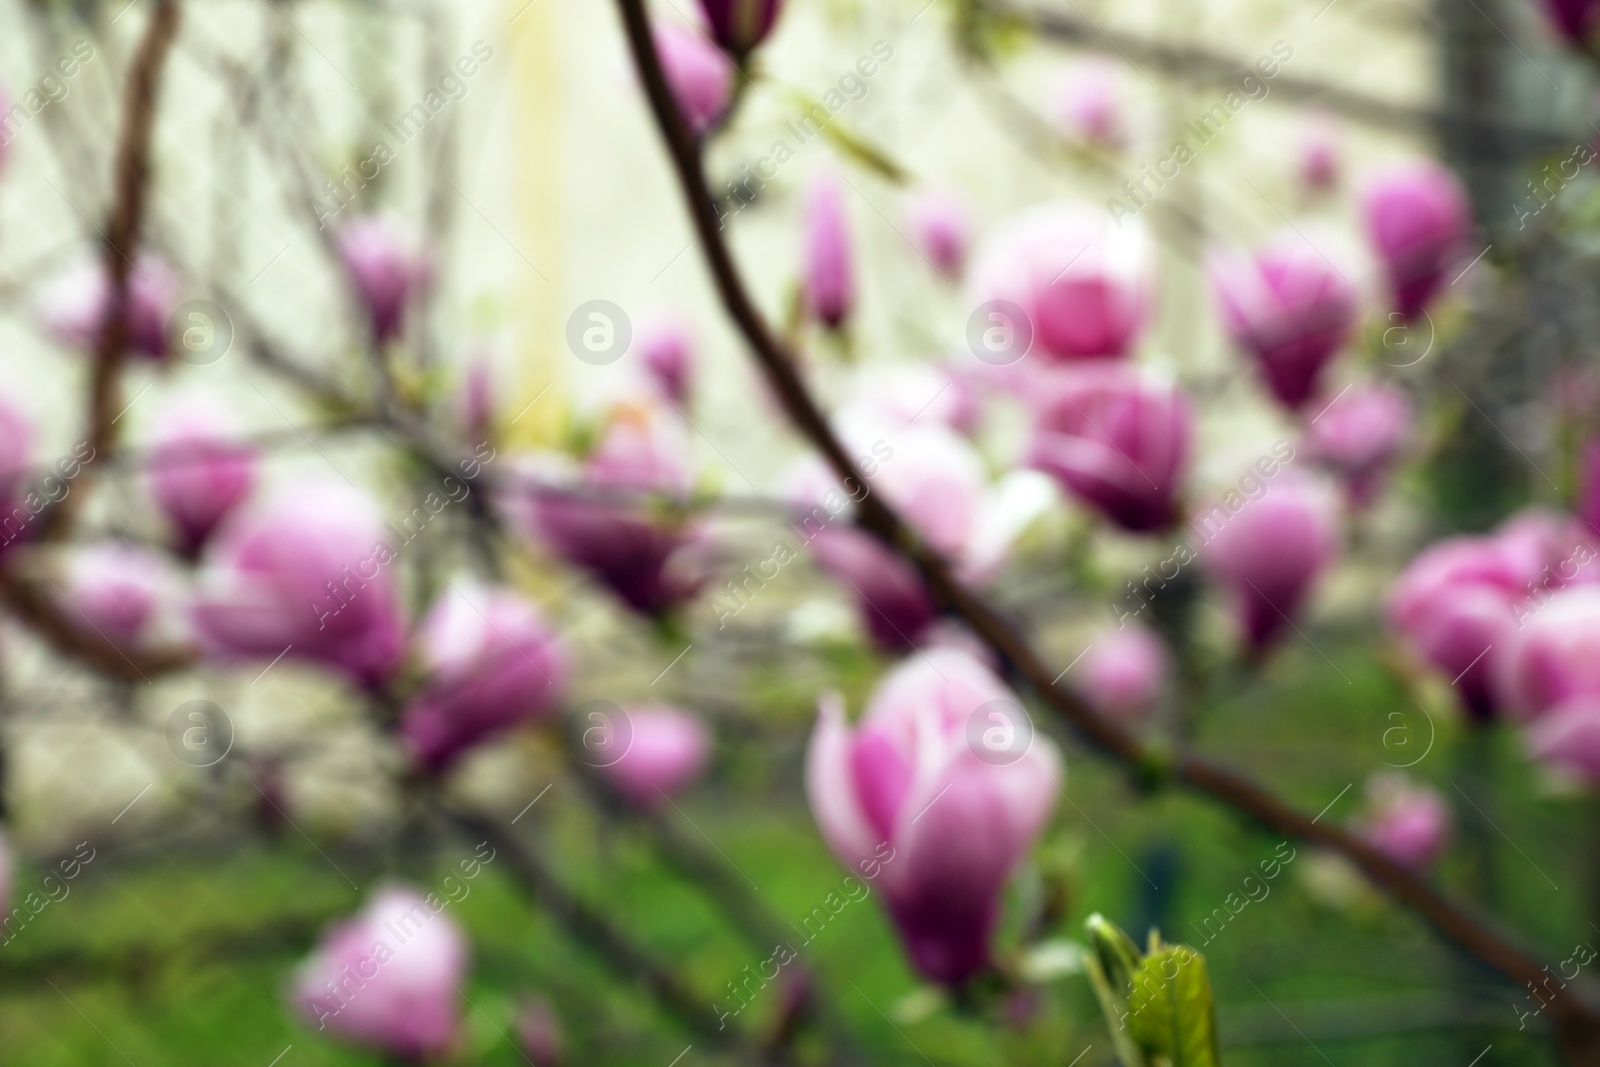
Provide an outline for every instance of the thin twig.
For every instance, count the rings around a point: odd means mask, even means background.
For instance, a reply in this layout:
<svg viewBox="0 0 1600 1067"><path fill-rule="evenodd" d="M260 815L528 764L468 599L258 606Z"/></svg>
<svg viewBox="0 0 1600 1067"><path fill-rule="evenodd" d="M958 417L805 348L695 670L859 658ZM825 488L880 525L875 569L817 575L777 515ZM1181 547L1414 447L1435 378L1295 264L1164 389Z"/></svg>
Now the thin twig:
<svg viewBox="0 0 1600 1067"><path fill-rule="evenodd" d="M1564 131L1523 126L1492 116L1457 110L1399 103L1282 71L1271 79L1272 92L1283 100L1323 108L1362 123L1386 129L1402 129L1422 133L1455 131L1487 134L1519 152L1538 154L1572 146L1576 135ZM1085 18L1031 4L1016 3L1005 0L980 0L978 6L990 15L1017 21L1047 38L1082 48L1114 55L1135 66L1148 66L1167 73L1180 74L1220 88L1237 88L1245 77L1260 77L1249 62L1201 47L1169 43L1094 24Z"/></svg>
<svg viewBox="0 0 1600 1067"><path fill-rule="evenodd" d="M13 564L0 569L0 600L53 649L104 674L129 681L152 682L156 677L191 667L197 659L195 651L187 646L165 646L148 649L120 646L104 637L79 617L50 590L17 573Z"/></svg>
<svg viewBox="0 0 1600 1067"><path fill-rule="evenodd" d="M564 931L588 946L619 976L642 984L667 1011L703 1040L756 1056L747 1039L737 1028L725 1027L708 1007L709 1001L690 992L669 969L636 945L599 912L578 898L545 864L541 857L496 820L472 811L444 809L445 817L474 840L486 841L505 862L513 877L550 913Z"/></svg>
<svg viewBox="0 0 1600 1067"><path fill-rule="evenodd" d="M792 936L734 873L727 858L719 858L677 830L661 813L631 806L603 778L576 756L575 745L569 745L572 771L585 790L607 815L641 825L650 835L659 854L700 891L715 901L733 926L759 951L772 952L791 941ZM824 1027L836 1047L850 1052L854 1041L837 1006L813 984L807 991L811 1012L803 1013ZM777 1035L776 1047L786 1047L798 1037L804 1028L794 1024Z"/></svg>
<svg viewBox="0 0 1600 1067"><path fill-rule="evenodd" d="M0 986L37 989L41 980L127 983L136 986L180 959L185 966L219 962L234 964L253 959L272 959L310 947L317 932L342 915L345 908L279 916L251 927L223 926L186 933L180 942L136 942L99 951L78 947L60 948L32 955L3 947L5 966L0 968Z"/></svg>

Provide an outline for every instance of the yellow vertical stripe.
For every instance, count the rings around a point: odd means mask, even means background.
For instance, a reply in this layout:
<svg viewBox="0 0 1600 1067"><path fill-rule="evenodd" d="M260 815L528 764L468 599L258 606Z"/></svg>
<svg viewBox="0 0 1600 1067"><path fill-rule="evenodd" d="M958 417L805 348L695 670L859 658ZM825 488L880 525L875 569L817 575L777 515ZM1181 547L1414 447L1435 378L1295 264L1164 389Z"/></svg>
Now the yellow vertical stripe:
<svg viewBox="0 0 1600 1067"><path fill-rule="evenodd" d="M560 142L560 0L508 0L509 34L515 96L512 123L519 246L545 279L518 263L516 294L518 307L516 396L501 408L510 418L549 386L548 391L507 430L510 445L549 445L559 437L566 392L560 356L563 248L559 154Z"/></svg>

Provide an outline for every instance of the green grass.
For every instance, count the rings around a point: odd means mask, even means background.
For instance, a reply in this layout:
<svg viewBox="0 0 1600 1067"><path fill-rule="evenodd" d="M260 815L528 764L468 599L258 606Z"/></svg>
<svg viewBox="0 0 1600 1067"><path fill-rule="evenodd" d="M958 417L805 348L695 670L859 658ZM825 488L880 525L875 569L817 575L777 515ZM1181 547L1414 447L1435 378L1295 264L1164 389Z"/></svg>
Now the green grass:
<svg viewBox="0 0 1600 1067"><path fill-rule="evenodd" d="M194 855L139 862L109 854L87 868L70 893L0 951L0 1024L6 1065L265 1066L292 1045L280 1067L382 1063L304 1028L284 1012L282 989L322 923L361 899L340 871L364 887L384 874L375 857L321 841L327 858L295 835L237 843L225 858ZM1462 958L1405 912L1344 883L1324 858L1299 845L1295 860L1207 945L1229 1066L1466 1064L1492 1043L1478 1067L1554 1064L1543 1038L1515 1032L1520 993ZM1070 744L1068 794L1023 885L1058 884L1068 906L1052 937L1076 937L1086 915L1098 910L1131 929L1156 920L1170 939L1201 943L1195 927L1273 853L1278 840L1190 794L1137 792L1124 775ZM891 1065L1065 1064L1090 1045L1080 1067L1110 1063L1110 1045L1081 975L979 1005L911 1011L919 992L875 897L850 904L802 951L869 1063ZM521 1064L508 1038L515 1003L530 990L549 998L565 1020L574 1063L668 1064L692 1042L685 1065L718 1058L520 895L502 866L491 864L449 913L467 929L474 955L460 1064ZM1541 797L1510 736L1495 738L1474 756L1458 725L1441 719L1435 748L1413 770L1464 809L1458 783L1477 794L1475 758L1493 769L1489 806L1496 827L1461 831L1439 875L1455 895L1477 901L1559 961L1580 941L1595 943L1589 811L1574 801ZM1358 806L1362 782L1383 763L1381 715L1403 699L1364 647L1316 635L1333 666L1302 643L1201 716L1201 745L1266 780L1305 809L1320 810L1353 783L1325 817L1344 820ZM530 815L572 885L706 998L726 1001L724 984L771 955L723 922L714 903L661 862L643 832L600 824L575 790L562 785ZM809 722L800 688L765 674L764 697L785 743L733 754L673 818L690 841L714 840L779 924L797 921L841 885L844 873L817 839L799 787L798 757ZM737 1021L766 1024L780 999L768 988ZM848 657L827 668L859 694L863 665ZM435 858L439 877L471 846L446 843ZM807 1042L801 1056L815 1063L820 1048ZM21 870L18 886L37 881L38 871Z"/></svg>

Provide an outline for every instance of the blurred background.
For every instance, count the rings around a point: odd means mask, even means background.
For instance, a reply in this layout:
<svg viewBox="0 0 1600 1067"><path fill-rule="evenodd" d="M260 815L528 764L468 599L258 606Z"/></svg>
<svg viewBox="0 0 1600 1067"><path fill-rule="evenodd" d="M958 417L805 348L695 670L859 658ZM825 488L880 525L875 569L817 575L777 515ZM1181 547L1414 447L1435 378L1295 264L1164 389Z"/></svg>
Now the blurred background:
<svg viewBox="0 0 1600 1067"><path fill-rule="evenodd" d="M869 585L890 566L847 541L804 532L827 483L722 307L612 3L401 0L11 1L0 8L0 454L9 519L0 559L0 785L8 918L0 936L0 1059L9 1064L313 1064L1118 1063L1085 969L1084 920L1094 912L1205 952L1226 1064L1562 1064L1541 999L1449 943L1337 853L1268 833L1243 815L1088 748L952 616ZM698 3L665 0L650 7L672 86L699 139L722 239L853 454L879 458L886 494L1090 702L1165 753L1193 748L1244 771L1305 812L1350 827L1554 964L1594 957L1600 902L1593 735L1531 738L1488 664L1595 554L1584 447L1600 407L1595 90L1586 5L1526 0L1163 0L786 0L756 47L728 47ZM942 986L910 957L879 885L854 881L807 793L807 750L826 693L858 720L883 685L947 654L983 660L1060 763L1059 788L1005 870L990 970ZM1108 360L1185 394L1193 417L1109 444L1149 486L1165 454L1169 515L1141 526L1085 482L1083 458L1041 459L1038 368ZM1503 640L1419 632L1398 582L1428 545L1474 535L1538 555ZM341 951L432 894L429 966L393 965L320 1028L316 994ZM1332 512L1296 575L1294 521L1193 568L1213 501L1235 515L1301 491L1278 466L1314 470ZM1238 258L1278 242L1314 249L1338 279L1288 280ZM1251 361L1333 331L1299 393ZM1020 292L1080 281L1063 312L1110 338L1066 340ZM1428 158L1433 192L1385 212L1375 181ZM1024 303L1035 348L985 342L995 299ZM1282 584L1267 636L1237 617L1251 575ZM1417 308L1397 293L1412 245L1434 239L1437 264ZM1568 615L1549 639L1600 628ZM1383 394L1345 423L1337 405ZM770 963L793 938L799 965Z"/></svg>

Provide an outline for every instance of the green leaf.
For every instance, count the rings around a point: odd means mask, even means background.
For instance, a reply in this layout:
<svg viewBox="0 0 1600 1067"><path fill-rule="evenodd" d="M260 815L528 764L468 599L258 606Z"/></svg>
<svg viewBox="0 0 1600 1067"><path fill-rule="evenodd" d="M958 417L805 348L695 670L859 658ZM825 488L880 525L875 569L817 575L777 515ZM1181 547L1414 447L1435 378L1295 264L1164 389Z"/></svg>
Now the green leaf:
<svg viewBox="0 0 1600 1067"><path fill-rule="evenodd" d="M1132 977L1127 1028L1154 1067L1218 1067L1219 1059L1212 992L1204 957L1186 945L1155 946Z"/></svg>
<svg viewBox="0 0 1600 1067"><path fill-rule="evenodd" d="M1094 914L1085 922L1089 949L1085 961L1085 969L1101 1006L1115 1051L1124 1067L1153 1067L1127 1026L1132 978L1141 965L1140 953L1134 942L1117 926L1098 914Z"/></svg>
<svg viewBox="0 0 1600 1067"><path fill-rule="evenodd" d="M1164 945L1156 931L1150 931L1147 953L1141 953L1137 945L1117 926L1096 913L1085 922L1089 951L1084 965L1104 1013L1115 1050L1124 1067L1220 1067L1212 992L1204 957L1186 945Z"/></svg>
<svg viewBox="0 0 1600 1067"><path fill-rule="evenodd" d="M1129 936L1113 923L1097 913L1090 916L1085 924L1090 948L1112 988L1118 992L1124 1002L1127 998L1126 991L1141 963L1141 952Z"/></svg>
<svg viewBox="0 0 1600 1067"><path fill-rule="evenodd" d="M884 151L851 132L835 121L824 127L823 132L837 148L864 166L897 185L908 185L912 178L907 170Z"/></svg>

